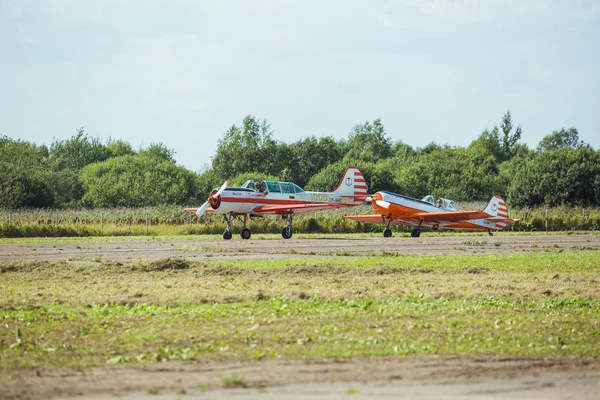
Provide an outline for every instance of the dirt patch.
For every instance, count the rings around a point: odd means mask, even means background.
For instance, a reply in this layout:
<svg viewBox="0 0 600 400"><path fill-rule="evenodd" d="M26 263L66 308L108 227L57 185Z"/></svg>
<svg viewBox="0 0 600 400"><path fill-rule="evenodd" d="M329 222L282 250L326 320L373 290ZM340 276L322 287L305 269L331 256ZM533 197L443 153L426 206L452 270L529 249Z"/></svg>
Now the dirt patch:
<svg viewBox="0 0 600 400"><path fill-rule="evenodd" d="M242 392L235 392L243 398L252 398L261 392L256 388L270 388L291 385L309 385L300 387L309 392L316 384L349 383L343 387L350 388L364 382L426 382L430 385L438 380L468 380L472 382L484 378L495 379L486 388L490 391L508 381L528 376L528 383L542 380L546 377L566 376L570 378L597 378L600 373L600 362L596 360L507 358L481 356L469 358L430 357L408 358L385 357L365 360L335 361L320 361L314 360L292 361L279 360L175 362L159 363L130 367L111 366L81 370L55 370L51 369L25 370L8 380L0 381L0 399L29 399L66 398L74 396L130 396L134 398L152 398L158 394L193 394L199 391L210 397L211 392L218 394L233 379L252 389L244 397ZM582 380L581 386L594 386L595 379ZM447 384L439 386L439 395L443 394ZM335 386L325 385L323 390L333 390Z"/></svg>

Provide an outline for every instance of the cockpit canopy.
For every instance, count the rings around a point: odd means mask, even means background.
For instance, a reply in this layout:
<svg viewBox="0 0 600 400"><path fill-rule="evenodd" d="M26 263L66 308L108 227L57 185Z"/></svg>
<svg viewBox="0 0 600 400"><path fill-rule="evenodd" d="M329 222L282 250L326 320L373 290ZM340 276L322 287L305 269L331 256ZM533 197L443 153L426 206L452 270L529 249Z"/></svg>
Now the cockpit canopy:
<svg viewBox="0 0 600 400"><path fill-rule="evenodd" d="M264 180L260 182L257 189L256 183L259 181L249 180L242 185L242 188L246 188L266 193L279 193L292 194L304 192L302 188L295 184L290 182L284 182L272 181Z"/></svg>
<svg viewBox="0 0 600 400"><path fill-rule="evenodd" d="M429 203L432 205L448 210L456 211L457 210L455 202L452 200L447 199L443 198L439 198L436 202L434 199L433 195L427 195L421 200Z"/></svg>

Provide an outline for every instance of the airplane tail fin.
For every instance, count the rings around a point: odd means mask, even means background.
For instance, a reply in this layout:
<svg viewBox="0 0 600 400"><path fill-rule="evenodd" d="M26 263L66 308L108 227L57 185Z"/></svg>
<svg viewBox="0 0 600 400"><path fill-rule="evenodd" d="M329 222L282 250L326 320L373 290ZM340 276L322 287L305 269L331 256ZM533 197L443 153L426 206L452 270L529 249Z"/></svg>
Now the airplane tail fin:
<svg viewBox="0 0 600 400"><path fill-rule="evenodd" d="M483 211L491 215L485 219L496 222L496 229L502 229L506 226L508 222L513 222L518 220L512 219L508 217L508 209L506 204L504 200L498 195L494 195Z"/></svg>
<svg viewBox="0 0 600 400"><path fill-rule="evenodd" d="M367 186L366 181L362 173L355 167L349 165L346 169L340 182L333 192L335 195L339 195L344 203L350 203L359 204L364 202L367 197Z"/></svg>

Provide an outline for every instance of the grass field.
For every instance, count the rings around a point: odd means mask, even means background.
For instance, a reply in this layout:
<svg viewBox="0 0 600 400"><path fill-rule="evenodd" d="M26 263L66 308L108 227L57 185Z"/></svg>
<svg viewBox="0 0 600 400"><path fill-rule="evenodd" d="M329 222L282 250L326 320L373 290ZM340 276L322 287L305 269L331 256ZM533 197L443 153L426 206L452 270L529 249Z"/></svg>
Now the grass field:
<svg viewBox="0 0 600 400"><path fill-rule="evenodd" d="M53 367L80 367L121 363L139 363L169 360L210 359L317 358L338 359L384 355L470 355L485 354L515 356L600 358L600 252L576 252L503 255L343 257L332 259L242 260L193 262L177 259L127 263L18 262L0 264L0 369L5 378L24 368Z"/></svg>

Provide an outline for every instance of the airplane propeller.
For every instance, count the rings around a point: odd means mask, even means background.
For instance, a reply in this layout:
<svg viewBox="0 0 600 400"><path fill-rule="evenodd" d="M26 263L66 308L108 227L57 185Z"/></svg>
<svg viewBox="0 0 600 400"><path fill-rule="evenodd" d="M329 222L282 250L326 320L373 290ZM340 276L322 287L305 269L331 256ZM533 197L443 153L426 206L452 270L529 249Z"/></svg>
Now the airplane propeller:
<svg viewBox="0 0 600 400"><path fill-rule="evenodd" d="M227 187L228 185L228 181L226 181L214 195L209 196L206 202L199 208L198 209L195 214L199 218L203 215L211 204L211 202L213 202L217 200L222 193Z"/></svg>

